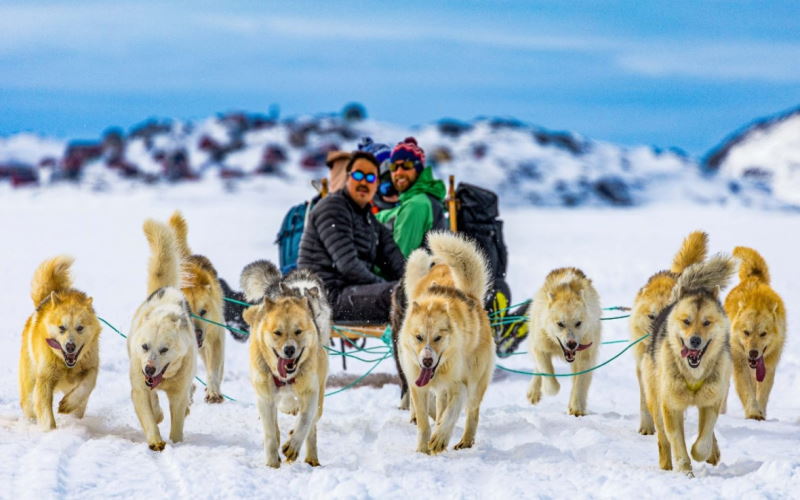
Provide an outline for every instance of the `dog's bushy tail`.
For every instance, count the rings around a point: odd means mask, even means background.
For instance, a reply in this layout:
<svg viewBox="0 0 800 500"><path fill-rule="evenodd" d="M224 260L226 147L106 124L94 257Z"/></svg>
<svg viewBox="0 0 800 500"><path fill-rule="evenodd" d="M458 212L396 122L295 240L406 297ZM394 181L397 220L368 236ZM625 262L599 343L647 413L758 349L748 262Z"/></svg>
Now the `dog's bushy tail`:
<svg viewBox="0 0 800 500"><path fill-rule="evenodd" d="M708 292L717 296L717 290L727 286L735 271L735 263L731 257L723 254L718 254L704 262L693 264L686 268L680 276L672 290L670 302L676 302L688 294L699 292Z"/></svg>
<svg viewBox="0 0 800 500"><path fill-rule="evenodd" d="M72 257L61 255L45 261L37 268L32 279L31 292L31 297L35 307L38 307L44 299L54 292L56 293L70 289L72 286L72 281L70 272L70 268L74 260Z"/></svg>
<svg viewBox="0 0 800 500"><path fill-rule="evenodd" d="M258 260L247 265L242 271L240 278L240 286L247 301L253 303L257 302L264 296L267 289L277 283L281 278L281 273L273 263L266 260Z"/></svg>
<svg viewBox="0 0 800 500"><path fill-rule="evenodd" d="M148 281L147 290L148 296L160 288L169 286L180 287L180 260L176 240L173 230L168 226L152 219L147 219L143 226L144 233L147 239L151 252L148 268Z"/></svg>
<svg viewBox="0 0 800 500"><path fill-rule="evenodd" d="M762 256L755 250L749 247L737 246L733 251L733 255L739 259L741 263L739 269L739 280L743 281L749 278L755 278L765 284L770 284L770 274L766 263Z"/></svg>
<svg viewBox="0 0 800 500"><path fill-rule="evenodd" d="M418 248L411 253L407 261L403 280L405 295L410 300L414 300L414 292L418 284L428 273L432 265L433 260L431 255L423 248Z"/></svg>
<svg viewBox="0 0 800 500"><path fill-rule="evenodd" d="M670 271L676 274L680 274L691 265L701 262L706 258L708 242L708 234L702 231L694 231L685 238L679 251L675 256L672 263Z"/></svg>
<svg viewBox="0 0 800 500"><path fill-rule="evenodd" d="M185 259L192 255L188 243L188 224L180 211L176 210L171 216L168 221L169 225L173 230L175 235L177 249L181 258Z"/></svg>
<svg viewBox="0 0 800 500"><path fill-rule="evenodd" d="M436 231L428 234L428 245L431 250L434 263L442 262L451 267L456 288L477 299L482 302L490 285L488 266L484 255L475 242L461 235L447 231Z"/></svg>

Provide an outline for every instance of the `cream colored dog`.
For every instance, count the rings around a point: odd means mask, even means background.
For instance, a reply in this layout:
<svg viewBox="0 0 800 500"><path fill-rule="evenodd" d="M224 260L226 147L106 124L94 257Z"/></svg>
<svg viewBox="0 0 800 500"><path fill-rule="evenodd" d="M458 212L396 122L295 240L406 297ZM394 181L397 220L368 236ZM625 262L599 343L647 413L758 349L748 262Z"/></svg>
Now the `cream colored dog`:
<svg viewBox="0 0 800 500"><path fill-rule="evenodd" d="M601 340L601 310L599 297L591 282L581 270L574 268L560 268L549 273L544 284L535 295L529 313L530 334L529 347L537 372L555 374L551 358L561 356L572 365L573 374L590 368L595 364ZM569 415L582 416L587 413L587 398L592 376L590 372L575 376L568 407ZM561 384L553 376L532 376L527 395L530 404L536 404L540 401L543 382L545 394L554 395L558 393Z"/></svg>
<svg viewBox="0 0 800 500"><path fill-rule="evenodd" d="M415 250L408 259L405 275L406 293L410 304L398 338L399 357L403 370L411 383L410 392L418 429L417 451L428 454L440 453L447 448L455 424L466 401L466 423L463 435L455 449L469 448L474 444L481 402L490 381L494 366L494 343L487 313L482 304L488 285L488 274L486 260L473 242L448 232L434 232L428 234L428 244L432 254L422 249ZM435 393L436 415L436 427L431 436L429 420L430 392Z"/></svg>
<svg viewBox="0 0 800 500"><path fill-rule="evenodd" d="M133 403L150 449L161 452L165 446L157 426L164 418L159 403L156 389L166 392L170 407L170 439L173 443L182 441L185 416L189 413L192 389L192 380L195 375L198 351L197 341L189 314L189 307L179 287L179 257L174 232L165 225L149 219L144 225L144 231L151 249L148 277L148 299L136 310L127 344L130 361L130 377Z"/></svg>

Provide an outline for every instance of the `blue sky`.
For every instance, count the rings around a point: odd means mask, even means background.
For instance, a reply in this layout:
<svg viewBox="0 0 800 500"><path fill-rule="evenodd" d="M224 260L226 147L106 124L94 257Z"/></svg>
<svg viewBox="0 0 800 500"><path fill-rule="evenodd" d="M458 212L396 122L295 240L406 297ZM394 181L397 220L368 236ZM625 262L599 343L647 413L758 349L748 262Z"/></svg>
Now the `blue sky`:
<svg viewBox="0 0 800 500"><path fill-rule="evenodd" d="M800 105L800 7L799 1L589 1L309 2L72 2L0 1L0 136L27 130L62 137L93 138L110 125L126 128L151 116L197 119L228 110L266 111L271 104L279 104L282 116L339 110L348 101L362 102L372 118L414 126L444 117L468 119L481 115L512 116L550 129L571 130L593 138L623 143L678 147L700 156L734 130L757 118Z"/></svg>

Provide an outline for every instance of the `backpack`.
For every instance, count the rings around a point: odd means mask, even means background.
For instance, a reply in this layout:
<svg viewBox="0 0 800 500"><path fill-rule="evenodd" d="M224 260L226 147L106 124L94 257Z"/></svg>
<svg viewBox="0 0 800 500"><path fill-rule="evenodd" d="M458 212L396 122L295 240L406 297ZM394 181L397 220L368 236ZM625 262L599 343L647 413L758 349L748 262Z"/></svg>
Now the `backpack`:
<svg viewBox="0 0 800 500"><path fill-rule="evenodd" d="M310 212L309 207L312 202L306 201L290 208L282 222L275 242L279 247L279 265L281 273L285 275L297 267L297 263L300 245L304 229L306 214Z"/></svg>
<svg viewBox="0 0 800 500"><path fill-rule="evenodd" d="M498 197L494 192L466 183L461 182L456 189L456 199L458 200L457 221L458 232L467 235L478 243L488 259L491 276L496 284L503 283L506 275L508 254L503 234L503 221L499 219Z"/></svg>

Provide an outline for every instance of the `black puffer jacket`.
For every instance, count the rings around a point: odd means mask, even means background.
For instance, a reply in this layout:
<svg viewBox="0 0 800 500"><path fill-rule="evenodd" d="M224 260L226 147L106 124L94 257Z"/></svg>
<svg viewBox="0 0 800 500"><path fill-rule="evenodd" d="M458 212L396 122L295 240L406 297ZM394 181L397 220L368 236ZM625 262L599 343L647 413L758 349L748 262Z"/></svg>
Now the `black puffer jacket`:
<svg viewBox="0 0 800 500"><path fill-rule="evenodd" d="M374 218L368 207L361 209L348 195L345 188L328 196L315 206L305 227L299 250L298 267L310 269L322 279L333 303L344 286L378 283L387 280L398 280L403 274L405 261L390 232ZM383 278L372 272L373 267L379 268Z"/></svg>

